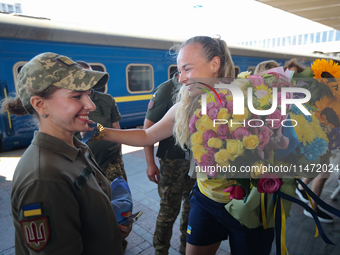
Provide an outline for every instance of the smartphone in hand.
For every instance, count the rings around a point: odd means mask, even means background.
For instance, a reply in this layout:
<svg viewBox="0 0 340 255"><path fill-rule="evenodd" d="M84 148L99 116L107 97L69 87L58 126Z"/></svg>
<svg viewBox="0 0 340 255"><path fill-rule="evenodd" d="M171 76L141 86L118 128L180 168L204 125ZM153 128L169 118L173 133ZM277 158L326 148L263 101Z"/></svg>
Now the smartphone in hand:
<svg viewBox="0 0 340 255"><path fill-rule="evenodd" d="M127 226L128 226L136 222L142 214L142 211L140 211L132 215L128 218L127 222L122 225Z"/></svg>

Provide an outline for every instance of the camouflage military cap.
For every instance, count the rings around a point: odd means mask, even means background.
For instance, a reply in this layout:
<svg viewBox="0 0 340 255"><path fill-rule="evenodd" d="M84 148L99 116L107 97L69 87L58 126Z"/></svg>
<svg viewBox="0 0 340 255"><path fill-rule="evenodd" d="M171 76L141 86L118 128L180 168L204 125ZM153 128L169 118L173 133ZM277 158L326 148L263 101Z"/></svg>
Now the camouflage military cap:
<svg viewBox="0 0 340 255"><path fill-rule="evenodd" d="M37 93L42 91L52 85L61 88L78 91L85 91L94 88L98 88L102 87L107 83L109 76L107 73L90 70L85 70L69 58L53 53L43 53L38 55L23 66L18 75L17 80L17 85L20 98L24 107L30 103L30 98Z"/></svg>

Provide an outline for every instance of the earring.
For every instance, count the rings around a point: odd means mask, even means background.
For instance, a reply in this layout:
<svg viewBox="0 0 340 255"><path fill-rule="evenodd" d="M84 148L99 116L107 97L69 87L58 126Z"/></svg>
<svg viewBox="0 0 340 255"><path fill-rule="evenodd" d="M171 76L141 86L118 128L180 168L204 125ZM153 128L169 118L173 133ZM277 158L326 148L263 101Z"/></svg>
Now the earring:
<svg viewBox="0 0 340 255"><path fill-rule="evenodd" d="M48 116L45 114L43 114L42 117L45 118Z"/></svg>

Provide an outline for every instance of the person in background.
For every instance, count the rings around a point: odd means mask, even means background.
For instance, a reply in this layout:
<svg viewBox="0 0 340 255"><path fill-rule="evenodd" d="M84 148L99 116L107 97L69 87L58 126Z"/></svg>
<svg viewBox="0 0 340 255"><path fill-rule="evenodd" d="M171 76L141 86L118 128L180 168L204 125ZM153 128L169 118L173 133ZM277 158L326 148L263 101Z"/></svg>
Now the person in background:
<svg viewBox="0 0 340 255"><path fill-rule="evenodd" d="M180 239L181 244L179 250L181 254L185 254L188 219L190 208L189 195L196 180L188 175L190 163L185 151L175 144L175 138L172 136L159 142L159 146L156 155L159 159L160 164L160 168L157 167L154 158L154 146L149 146L144 148L147 162L147 175L150 180L158 184L158 193L161 199L160 203L160 207L153 239L153 244L156 255L167 255L170 245L173 225L181 209L181 203L183 199L180 223L180 230L181 234ZM144 130L150 127L160 120L173 105L173 97L175 92L179 89L181 85L178 81L178 74L176 73L172 78L158 86L153 95L149 103L144 124Z"/></svg>
<svg viewBox="0 0 340 255"><path fill-rule="evenodd" d="M177 65L179 72L179 82L183 84L178 95L177 103L167 112L163 118L148 129L140 130L136 129L122 130L117 130L106 128L103 139L136 146L149 146L174 134L177 143L184 149L185 144L190 145L190 134L188 122L199 105L197 101L204 92L198 88L200 84L192 81L198 78L208 81L210 86L214 86L216 79L227 77L234 77L234 65L227 47L226 43L222 40L205 36L196 36L183 43L177 55ZM202 177L197 179L190 202L191 207L189 217L186 251L186 255L211 255L216 254L222 240L229 239L232 255L254 254L263 255L270 254L274 235L274 227L264 229L260 220L256 221L257 227L251 229L242 224L229 213L225 207L231 200L228 193L222 190L234 184L223 178L209 178L204 172Z"/></svg>
<svg viewBox="0 0 340 255"><path fill-rule="evenodd" d="M284 69L284 70L289 69L289 71L294 71L295 73L299 73L303 72L306 68L305 66L299 64L297 58L294 58L290 60L285 62Z"/></svg>
<svg viewBox="0 0 340 255"><path fill-rule="evenodd" d="M117 177L123 177L127 182L127 178L122 157L121 148L121 144L110 142L103 140L98 141L89 141L87 144L93 153L97 162L102 170L105 174L106 178L111 182ZM111 127L116 129L120 129L119 121L122 119L114 98L109 94L104 93L91 89L91 99L96 106L96 110L89 113L89 119L95 122L99 123L105 127ZM91 66L87 63L83 61L76 61L81 67L88 70L92 70Z"/></svg>
<svg viewBox="0 0 340 255"><path fill-rule="evenodd" d="M273 68L278 67L279 67L279 65L276 61L272 60L267 60L269 61L264 61L259 63L256 67L254 71L255 76L257 74Z"/></svg>
<svg viewBox="0 0 340 255"><path fill-rule="evenodd" d="M300 184L297 184L296 193L302 201L309 204L314 210L319 218L320 222L329 223L333 223L333 218L328 214L324 211L320 210L316 202L311 198L312 204L311 206L307 195L303 188ZM330 172L326 171L328 172L323 172L319 174L316 178L309 178L303 177L301 180L307 185L313 181L311 189L318 197L320 197L324 186L327 180L330 176ZM307 68L297 62L299 61L295 58L286 62L284 68L288 68L290 71L294 71L296 73L301 73ZM327 154L322 156L320 160L321 165L325 164L330 165L329 159L331 155ZM308 211L304 210L304 214L308 217L313 218L313 217Z"/></svg>
<svg viewBox="0 0 340 255"><path fill-rule="evenodd" d="M42 53L25 64L18 74L17 80L18 96L14 98L9 98L2 102L1 112L8 111L12 114L22 116L27 114L34 115L39 123L39 131L35 132L32 142L21 158L14 172L11 195L11 202L13 218L15 229L15 254L102 254L106 255L123 254L121 242L126 238L133 227L118 226L114 211L110 202L111 198L111 191L110 184L102 174L88 146L74 137L74 133L88 130L89 111L94 111L96 107L90 99L89 94L92 88L104 86L109 78L108 73L85 70L67 57L52 53Z"/></svg>

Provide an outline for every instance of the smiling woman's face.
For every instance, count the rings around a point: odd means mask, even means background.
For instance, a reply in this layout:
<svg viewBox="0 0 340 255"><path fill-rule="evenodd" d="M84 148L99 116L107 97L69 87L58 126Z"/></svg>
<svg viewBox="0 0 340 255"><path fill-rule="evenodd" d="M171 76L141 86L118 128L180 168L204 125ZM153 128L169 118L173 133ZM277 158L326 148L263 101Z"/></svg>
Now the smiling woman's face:
<svg viewBox="0 0 340 255"><path fill-rule="evenodd" d="M194 83L194 81L199 79L216 78L217 69L218 69L214 60L214 59L208 63L202 55L202 49L201 45L197 43L193 43L185 46L180 50L177 59L177 65L179 72L179 82L186 86L189 92L189 97L196 97L204 92L196 87L200 84Z"/></svg>
<svg viewBox="0 0 340 255"><path fill-rule="evenodd" d="M45 119L49 122L45 122L49 127L49 129L61 133L69 133L80 132L86 130L87 126L88 118L89 111L94 111L96 108L94 104L91 100L89 96L91 90L85 91L74 91L66 89L58 89L50 98L45 100L47 108L46 109L49 116ZM57 132L54 136L58 137Z"/></svg>

